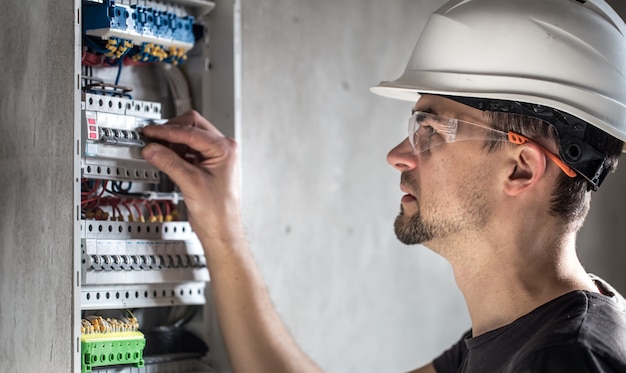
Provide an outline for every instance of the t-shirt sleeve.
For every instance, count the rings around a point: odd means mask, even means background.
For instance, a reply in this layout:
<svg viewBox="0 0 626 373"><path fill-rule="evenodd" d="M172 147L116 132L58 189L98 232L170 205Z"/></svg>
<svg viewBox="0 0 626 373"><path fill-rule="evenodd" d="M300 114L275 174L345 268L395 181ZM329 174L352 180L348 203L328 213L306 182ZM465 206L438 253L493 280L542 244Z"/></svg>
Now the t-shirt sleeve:
<svg viewBox="0 0 626 373"><path fill-rule="evenodd" d="M437 373L455 373L459 372L463 364L467 354L467 349L465 340L471 336L471 331L467 331L461 338L461 339L450 348L434 359L433 363Z"/></svg>

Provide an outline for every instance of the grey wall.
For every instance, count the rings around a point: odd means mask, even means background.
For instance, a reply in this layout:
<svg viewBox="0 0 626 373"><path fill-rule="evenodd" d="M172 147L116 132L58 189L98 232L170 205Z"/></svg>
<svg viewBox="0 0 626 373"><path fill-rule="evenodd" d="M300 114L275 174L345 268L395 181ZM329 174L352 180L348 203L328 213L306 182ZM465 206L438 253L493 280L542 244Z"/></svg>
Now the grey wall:
<svg viewBox="0 0 626 373"><path fill-rule="evenodd" d="M599 275L616 287L622 294L626 293L626 272L624 268L626 261L626 247L624 243L626 239L626 199L623 195L626 185L626 160L623 156L616 173L608 176L604 184L592 197L592 206L585 225L580 234L578 242L580 257L588 270ZM622 0L610 0L608 1L623 18L626 16L626 3Z"/></svg>
<svg viewBox="0 0 626 373"><path fill-rule="evenodd" d="M32 372L45 371L70 372L73 366L72 337L75 324L73 290L73 246L74 141L75 99L74 50L75 40L74 3L70 1L51 2L44 0L36 0L28 3L4 2L0 18L3 30L0 34L0 44L5 52L1 57L0 82L0 189L0 334L0 372Z"/></svg>
<svg viewBox="0 0 626 373"><path fill-rule="evenodd" d="M368 88L384 79L394 79L402 72L426 18L442 1L405 1L347 0L293 1L243 1L242 136L244 216L254 252L280 314L304 349L329 372L397 372L414 368L429 361L444 348L452 344L469 325L465 307L447 263L422 247L406 247L397 242L393 233L392 223L399 209L399 174L386 163L386 152L406 136L406 124L412 104L392 101L369 93Z"/></svg>

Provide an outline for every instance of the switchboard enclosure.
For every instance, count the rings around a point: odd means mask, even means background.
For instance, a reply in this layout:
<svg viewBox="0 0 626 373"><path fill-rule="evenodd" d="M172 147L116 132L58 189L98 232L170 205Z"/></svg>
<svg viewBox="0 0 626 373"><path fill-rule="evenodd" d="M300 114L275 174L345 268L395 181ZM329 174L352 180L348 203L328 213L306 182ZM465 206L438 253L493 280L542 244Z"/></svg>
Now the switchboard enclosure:
<svg viewBox="0 0 626 373"><path fill-rule="evenodd" d="M149 140L142 135L142 126L165 125L168 119L193 108L217 124L226 135L238 138L239 1L205 0L37 0L4 4L0 19L4 26L0 42L5 51L0 73L3 84L0 115L0 188L4 193L0 206L3 216L0 220L0 311L0 372L213 372L211 357L215 324L208 287L210 279L203 250L186 217L183 197L174 183L140 157L140 150Z"/></svg>

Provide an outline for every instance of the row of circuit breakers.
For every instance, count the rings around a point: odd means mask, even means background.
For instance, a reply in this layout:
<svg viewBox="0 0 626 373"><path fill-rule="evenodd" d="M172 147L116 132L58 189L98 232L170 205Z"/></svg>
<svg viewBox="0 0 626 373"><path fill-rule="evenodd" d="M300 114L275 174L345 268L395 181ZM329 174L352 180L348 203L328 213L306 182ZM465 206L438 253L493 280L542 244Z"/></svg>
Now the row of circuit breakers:
<svg viewBox="0 0 626 373"><path fill-rule="evenodd" d="M189 223L177 212L182 196L173 189L162 191L163 175L142 158L139 151L148 142L140 130L148 124L163 124L161 103L134 99L127 93L94 88L84 84L81 104L81 372L106 371L158 372L158 364L148 369L143 350L151 342L130 310L161 307L205 305L205 290L209 277L204 252ZM176 2L83 0L83 74L91 72L94 68L113 69L120 64L184 63L186 54L194 46L194 20L186 8ZM168 372L204 371L188 361L172 365ZM114 320L93 313L127 309L128 315ZM87 61L92 70L85 70L85 53L93 59ZM101 66L88 61L101 61Z"/></svg>

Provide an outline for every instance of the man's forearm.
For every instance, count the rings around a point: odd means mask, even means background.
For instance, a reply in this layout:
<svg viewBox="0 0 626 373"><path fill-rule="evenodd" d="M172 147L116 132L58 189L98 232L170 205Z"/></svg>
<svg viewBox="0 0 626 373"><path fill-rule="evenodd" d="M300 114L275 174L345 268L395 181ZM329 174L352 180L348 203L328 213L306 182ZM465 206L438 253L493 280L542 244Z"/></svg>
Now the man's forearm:
<svg viewBox="0 0 626 373"><path fill-rule="evenodd" d="M304 353L295 342L276 312L252 255L242 230L231 235L229 240L209 238L201 238L207 258L217 315L234 372L318 372L322 371Z"/></svg>
<svg viewBox="0 0 626 373"><path fill-rule="evenodd" d="M316 372L321 371L297 345L278 316L273 306L248 246L241 221L237 161L237 144L231 139L227 138L196 112L190 112L169 121L167 125L145 127L143 131L147 137L160 141L149 144L141 151L144 158L169 176L180 188L186 204L190 223L203 245L210 274L217 315L232 366L236 372Z"/></svg>

